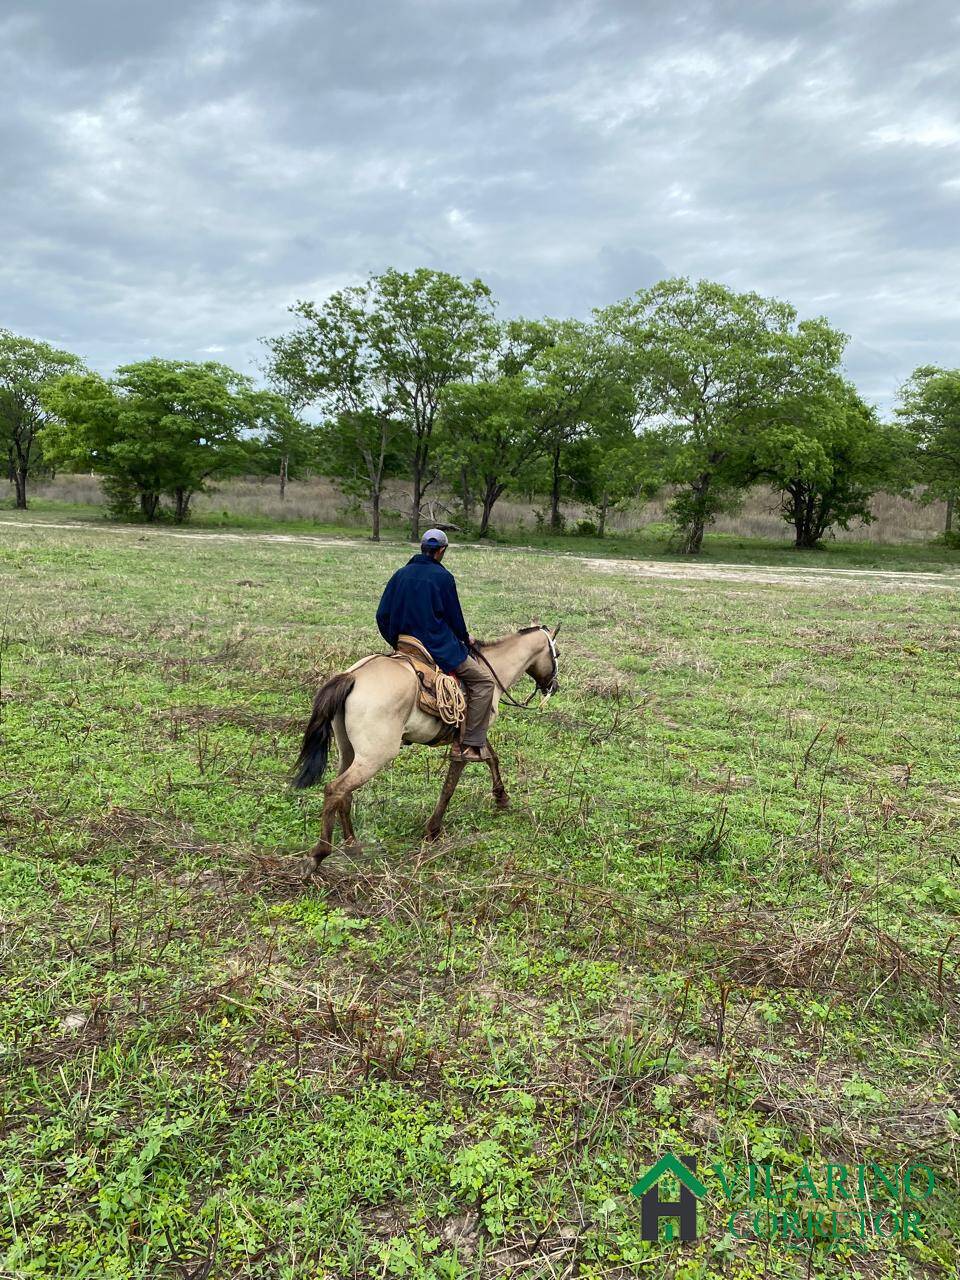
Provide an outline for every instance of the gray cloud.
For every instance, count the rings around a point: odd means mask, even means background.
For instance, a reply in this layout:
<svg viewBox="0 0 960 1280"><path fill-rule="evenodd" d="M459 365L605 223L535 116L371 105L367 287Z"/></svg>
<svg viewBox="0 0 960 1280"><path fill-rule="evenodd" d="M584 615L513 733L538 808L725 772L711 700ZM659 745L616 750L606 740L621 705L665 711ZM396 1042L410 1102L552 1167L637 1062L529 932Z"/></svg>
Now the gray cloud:
<svg viewBox="0 0 960 1280"><path fill-rule="evenodd" d="M626 0L399 0L390 6L368 0L168 0L162 7L109 0L8 0L0 25L4 199L0 204L0 323L71 346L100 368L153 353L198 358L210 351L244 369L259 359L257 337L284 328L288 302L327 291L388 265L431 265L487 279L507 313L581 315L670 273L706 277L788 298L805 314L824 314L852 335L848 367L866 395L884 405L917 362L959 363L960 22L947 0L790 0L786 3L684 0L679 6Z"/></svg>

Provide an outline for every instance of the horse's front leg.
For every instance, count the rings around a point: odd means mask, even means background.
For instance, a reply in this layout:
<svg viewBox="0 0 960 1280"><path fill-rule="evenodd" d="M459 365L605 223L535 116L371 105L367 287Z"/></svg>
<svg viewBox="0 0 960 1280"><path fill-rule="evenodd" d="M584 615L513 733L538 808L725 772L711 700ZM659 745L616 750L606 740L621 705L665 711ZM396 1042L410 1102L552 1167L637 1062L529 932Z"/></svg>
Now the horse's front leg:
<svg viewBox="0 0 960 1280"><path fill-rule="evenodd" d="M467 761L451 759L445 781L435 809L427 823L426 832L426 839L433 840L437 838L441 831L444 814L451 798L458 785Z"/></svg>
<svg viewBox="0 0 960 1280"><path fill-rule="evenodd" d="M502 809L509 807L509 797L502 780L498 755L488 740L486 747L488 754L488 763L491 774L494 800L497 807Z"/></svg>

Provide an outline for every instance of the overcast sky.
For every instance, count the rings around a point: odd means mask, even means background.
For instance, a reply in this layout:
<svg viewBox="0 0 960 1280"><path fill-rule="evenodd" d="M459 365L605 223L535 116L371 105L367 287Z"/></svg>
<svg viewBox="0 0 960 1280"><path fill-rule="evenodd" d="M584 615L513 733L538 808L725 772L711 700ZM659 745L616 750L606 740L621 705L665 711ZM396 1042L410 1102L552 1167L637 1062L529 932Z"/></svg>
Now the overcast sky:
<svg viewBox="0 0 960 1280"><path fill-rule="evenodd" d="M671 274L707 277L789 299L803 315L824 314L852 336L847 368L868 398L885 406L904 377L920 362L960 365L960 14L954 0L719 0L712 2L493 0L0 0L1 325L66 346L102 370L149 355L220 359L251 372L261 357L256 339L287 327L286 306L298 297L314 298L384 267L432 266L487 280L506 314L581 315Z"/></svg>

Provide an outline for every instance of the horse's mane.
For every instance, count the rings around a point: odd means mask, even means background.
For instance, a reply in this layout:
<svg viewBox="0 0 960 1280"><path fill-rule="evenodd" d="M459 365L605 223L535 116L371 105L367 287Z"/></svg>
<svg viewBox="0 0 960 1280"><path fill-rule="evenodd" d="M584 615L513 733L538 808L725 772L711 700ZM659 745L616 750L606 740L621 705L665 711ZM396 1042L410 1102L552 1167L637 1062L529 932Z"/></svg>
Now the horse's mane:
<svg viewBox="0 0 960 1280"><path fill-rule="evenodd" d="M485 640L475 639L475 647L481 649L488 648L510 638L508 635L495 640ZM530 633L542 629L541 624L534 624L526 627L519 628L514 634L519 635Z"/></svg>

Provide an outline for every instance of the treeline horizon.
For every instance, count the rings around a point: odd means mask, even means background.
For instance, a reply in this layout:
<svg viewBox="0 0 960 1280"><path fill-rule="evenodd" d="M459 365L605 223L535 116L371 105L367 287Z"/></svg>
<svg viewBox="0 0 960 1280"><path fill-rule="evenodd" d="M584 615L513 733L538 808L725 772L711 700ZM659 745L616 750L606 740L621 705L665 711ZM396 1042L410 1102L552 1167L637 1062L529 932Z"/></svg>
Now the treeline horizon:
<svg viewBox="0 0 960 1280"><path fill-rule="evenodd" d="M759 482L774 488L797 548L817 547L830 529L870 520L873 495L914 490L947 502L945 541L956 545L951 516L960 481L960 371L921 365L903 385L891 420L885 422L843 374L846 337L822 317L801 319L791 304L706 281L671 278L593 313L591 320L499 319L487 285L422 267L410 273L388 270L319 301L294 301L290 331L265 340L264 386L221 363L150 359L120 366L110 378L90 371L74 353L0 329L0 430L17 507L27 507L29 477L60 469L100 475L110 512L116 518L188 520L192 496L229 475L273 473L281 478L325 475L369 511L371 537L379 540L384 484L403 478L411 490L410 535L417 540L427 496L441 485L457 497L461 528L488 537L497 503L504 493L545 495L544 525L553 533L564 532L563 502L585 504L603 537L608 516L668 488L677 549L695 555L717 516L735 511L745 491Z"/></svg>

